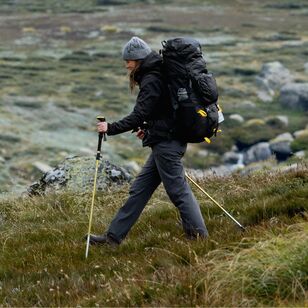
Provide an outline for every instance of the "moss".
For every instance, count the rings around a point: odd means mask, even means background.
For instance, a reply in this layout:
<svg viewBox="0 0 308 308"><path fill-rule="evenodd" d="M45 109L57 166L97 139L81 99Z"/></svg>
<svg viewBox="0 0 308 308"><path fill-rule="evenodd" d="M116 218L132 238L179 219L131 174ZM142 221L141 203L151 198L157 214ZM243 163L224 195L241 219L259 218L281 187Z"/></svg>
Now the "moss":
<svg viewBox="0 0 308 308"><path fill-rule="evenodd" d="M293 152L302 151L308 151L308 131L307 131L296 138L290 145Z"/></svg>

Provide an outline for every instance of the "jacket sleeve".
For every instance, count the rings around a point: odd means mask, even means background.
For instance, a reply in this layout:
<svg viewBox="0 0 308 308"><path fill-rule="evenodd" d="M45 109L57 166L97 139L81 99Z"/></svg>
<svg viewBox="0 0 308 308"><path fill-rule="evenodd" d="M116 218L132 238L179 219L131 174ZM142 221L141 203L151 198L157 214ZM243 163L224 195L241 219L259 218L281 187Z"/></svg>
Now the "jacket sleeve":
<svg viewBox="0 0 308 308"><path fill-rule="evenodd" d="M146 77L147 80L142 81L142 84L140 88L140 91L137 97L136 103L132 112L128 115L122 119L116 122L108 123L107 135L114 135L126 132L141 126L144 121L150 120L155 108L158 104L161 97L162 86L161 82L158 78L154 78L149 75L150 78Z"/></svg>

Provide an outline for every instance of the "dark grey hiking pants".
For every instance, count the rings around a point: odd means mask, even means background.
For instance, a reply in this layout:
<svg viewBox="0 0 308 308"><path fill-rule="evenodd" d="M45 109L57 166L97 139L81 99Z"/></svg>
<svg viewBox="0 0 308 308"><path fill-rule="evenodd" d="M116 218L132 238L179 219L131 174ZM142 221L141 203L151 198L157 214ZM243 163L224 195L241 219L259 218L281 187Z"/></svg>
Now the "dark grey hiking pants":
<svg viewBox="0 0 308 308"><path fill-rule="evenodd" d="M181 160L186 150L187 145L175 140L164 141L154 145L152 148L152 152L144 166L132 185L129 192L129 197L125 204L121 207L111 223L106 234L119 242L123 240L140 215L153 193L159 185L162 182L167 193L170 199L180 212L183 227L186 234L190 237L195 237L197 236L206 237L208 234L204 221L202 217L199 205L194 196L186 180L183 166Z"/></svg>

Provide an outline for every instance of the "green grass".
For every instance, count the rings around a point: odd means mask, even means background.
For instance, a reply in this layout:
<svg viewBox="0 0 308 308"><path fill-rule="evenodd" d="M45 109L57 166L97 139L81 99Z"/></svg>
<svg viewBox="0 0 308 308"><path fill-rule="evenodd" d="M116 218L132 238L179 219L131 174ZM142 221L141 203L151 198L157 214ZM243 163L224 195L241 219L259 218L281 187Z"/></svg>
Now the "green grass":
<svg viewBox="0 0 308 308"><path fill-rule="evenodd" d="M87 230L90 199L90 194L75 196L69 193L33 198L15 198L0 201L0 303L4 306L220 306L303 306L308 304L308 251L307 247L308 233L307 215L308 177L307 167L301 165L298 170L287 173L260 173L243 177L237 176L207 179L199 184L247 227L243 234L222 212L199 192L195 190L210 234L209 240L187 241L178 222L178 214L161 187L155 194L140 219L119 248L91 247L89 257L85 260L85 243L81 240ZM127 197L128 186L115 193L111 192L97 194L92 232L100 233L107 227L115 212Z"/></svg>

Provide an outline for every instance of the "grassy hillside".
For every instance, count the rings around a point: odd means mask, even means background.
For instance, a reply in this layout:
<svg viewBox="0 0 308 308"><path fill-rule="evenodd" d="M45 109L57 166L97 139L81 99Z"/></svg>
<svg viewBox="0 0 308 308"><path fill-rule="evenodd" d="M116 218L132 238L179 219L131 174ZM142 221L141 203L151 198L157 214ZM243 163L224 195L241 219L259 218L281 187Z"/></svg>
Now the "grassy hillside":
<svg viewBox="0 0 308 308"><path fill-rule="evenodd" d="M256 80L264 63L279 61L288 69L296 82L308 82L308 76L303 65L307 62L308 39L307 1L277 0L250 1L236 0L92 0L24 0L20 1L0 0L0 193L23 190L41 176L36 163L43 162L54 168L67 156L84 155L95 152L97 140L95 129L96 115L103 114L110 122L121 119L133 109L136 95L131 95L128 88L128 81L121 55L123 45L134 35L140 36L157 52L161 47L161 41L174 37L190 36L196 38L201 42L208 69L214 73L219 87L219 101L223 109L226 120L222 126L222 134L209 145L205 143L192 145L186 156L186 166L192 168L206 168L221 164L223 155L235 144L242 148L247 147L260 141L267 141L282 133L305 129L307 122L307 112L282 108L277 97L270 103L264 103L258 97L259 90ZM129 159L142 165L149 152L139 147L139 141L132 133L111 137L104 151L114 163L123 163ZM278 126L274 116L288 117L289 125ZM264 125L246 127L247 122L254 119L265 121ZM246 120L241 124L229 117L236 112ZM294 147L297 151L305 149L306 140L301 140ZM206 151L209 155L204 159Z"/></svg>
<svg viewBox="0 0 308 308"><path fill-rule="evenodd" d="M4 306L181 306L303 306L308 305L308 224L307 220L308 174L307 166L300 166L298 170L285 173L260 173L243 177L235 175L227 178L215 178L199 183L248 229L243 233L213 204L196 191L210 234L209 240L187 241L178 222L179 217L162 188L156 192L145 211L125 242L117 249L105 247L90 247L89 259L85 260L85 243L81 240L87 230L90 195L76 196L70 194L52 195L30 199L24 198L0 201L0 303ZM128 189L125 187L119 191L98 194L96 202L93 232L103 232L118 208L126 198Z"/></svg>

